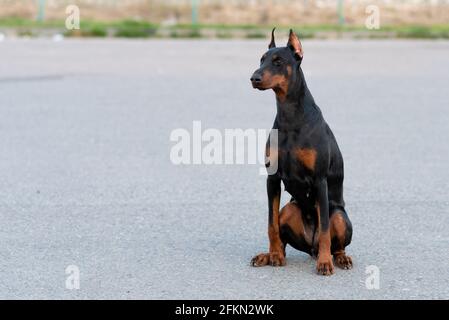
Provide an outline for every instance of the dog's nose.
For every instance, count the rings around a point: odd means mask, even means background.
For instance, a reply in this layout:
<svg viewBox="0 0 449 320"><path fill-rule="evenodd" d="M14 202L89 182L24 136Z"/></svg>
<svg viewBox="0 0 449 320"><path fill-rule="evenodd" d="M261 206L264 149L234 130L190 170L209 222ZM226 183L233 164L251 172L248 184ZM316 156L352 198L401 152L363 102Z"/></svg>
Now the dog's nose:
<svg viewBox="0 0 449 320"><path fill-rule="evenodd" d="M260 82L262 81L262 77L258 74L253 74L251 78L250 79L251 82Z"/></svg>

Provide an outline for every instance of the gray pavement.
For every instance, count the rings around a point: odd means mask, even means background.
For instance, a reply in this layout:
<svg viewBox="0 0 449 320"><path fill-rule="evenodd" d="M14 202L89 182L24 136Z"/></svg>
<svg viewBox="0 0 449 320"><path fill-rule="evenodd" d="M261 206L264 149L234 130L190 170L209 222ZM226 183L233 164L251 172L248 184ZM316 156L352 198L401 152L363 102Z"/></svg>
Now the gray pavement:
<svg viewBox="0 0 449 320"><path fill-rule="evenodd" d="M335 134L345 159L345 198L354 229L353 243L347 248L355 263L352 271L337 270L333 277L316 276L314 259L290 248L287 252L287 266L283 268L253 268L248 265L252 255L267 250L265 182L257 165L173 165L170 161L170 132L177 127L192 130L192 121L201 119L203 128L271 128L275 110L273 93L252 90L249 79L267 45L267 41L74 40L58 42L47 40L4 40L0 47L0 298L126 299L183 298L201 299L260 298L287 299L378 299L449 298L449 41L303 41L305 54L303 68L310 88ZM76 264L80 272L80 290L67 290L65 268ZM380 272L380 289L371 291L366 286L366 267L376 265Z"/></svg>

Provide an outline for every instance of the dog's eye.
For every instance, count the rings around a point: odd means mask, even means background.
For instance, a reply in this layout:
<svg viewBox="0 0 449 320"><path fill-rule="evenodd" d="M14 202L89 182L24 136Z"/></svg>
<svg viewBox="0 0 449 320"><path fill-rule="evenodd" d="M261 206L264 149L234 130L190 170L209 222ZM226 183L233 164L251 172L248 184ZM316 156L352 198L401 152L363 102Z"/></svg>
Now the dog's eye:
<svg viewBox="0 0 449 320"><path fill-rule="evenodd" d="M273 60L273 65L278 66L280 66L282 64L282 60L279 58L277 58Z"/></svg>

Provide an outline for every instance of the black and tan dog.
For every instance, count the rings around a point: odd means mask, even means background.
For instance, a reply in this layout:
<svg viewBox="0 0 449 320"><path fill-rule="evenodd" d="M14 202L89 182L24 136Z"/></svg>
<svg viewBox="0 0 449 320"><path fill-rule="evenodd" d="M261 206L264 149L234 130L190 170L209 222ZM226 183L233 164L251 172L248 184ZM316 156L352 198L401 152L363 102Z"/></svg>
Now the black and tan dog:
<svg viewBox="0 0 449 320"><path fill-rule="evenodd" d="M300 65L303 59L303 48L298 38L291 29L286 47L275 47L274 28L269 49L262 57L259 69L255 71L251 78L253 87L262 90L273 89L276 95L277 111L273 129L277 129L278 145L273 147L267 142L267 166L272 166L276 161L277 169L276 173L267 176L267 189L269 208L268 226L269 244L269 252L260 254L254 257L251 262L253 266L262 266L266 265L279 266L285 265L285 248L286 244L317 257L317 270L320 275L331 275L334 271L333 257L336 265L344 269L352 269L352 260L344 251L351 241L352 235L352 226L344 207L343 192L344 169L342 156L333 133L325 121L308 88ZM281 181L293 199L280 211Z"/></svg>

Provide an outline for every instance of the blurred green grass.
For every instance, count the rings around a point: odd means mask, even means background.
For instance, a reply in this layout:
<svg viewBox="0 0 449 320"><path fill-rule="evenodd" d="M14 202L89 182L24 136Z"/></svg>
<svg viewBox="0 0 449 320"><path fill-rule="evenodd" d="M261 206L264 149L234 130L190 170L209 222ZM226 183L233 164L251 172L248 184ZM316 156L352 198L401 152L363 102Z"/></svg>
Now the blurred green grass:
<svg viewBox="0 0 449 320"><path fill-rule="evenodd" d="M160 25L146 21L134 20L123 20L110 22L81 20L81 30L66 30L64 21L51 20L42 22L20 18L0 18L0 28L17 29L17 35L39 36L40 32L46 29L58 31L68 36L79 37L109 37L143 38L156 37L191 38L213 37L218 38L231 38L240 37L252 39L266 38L271 30L272 26L265 26L246 24L227 25L223 24L179 24L168 26ZM311 25L281 26L277 27L277 33L287 33L290 28L294 29L302 38L316 38L339 37L343 35L353 36L355 38L406 38L429 39L449 39L449 25L433 25L429 26L419 25L387 26L383 26L378 30L369 30L362 26L340 25L324 24L326 25Z"/></svg>

